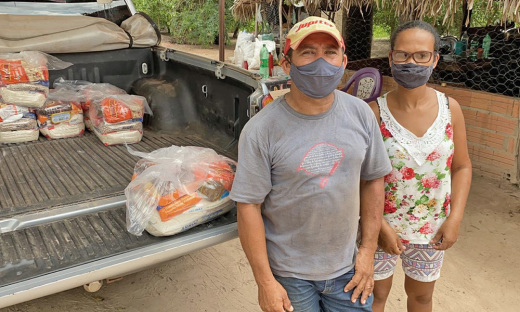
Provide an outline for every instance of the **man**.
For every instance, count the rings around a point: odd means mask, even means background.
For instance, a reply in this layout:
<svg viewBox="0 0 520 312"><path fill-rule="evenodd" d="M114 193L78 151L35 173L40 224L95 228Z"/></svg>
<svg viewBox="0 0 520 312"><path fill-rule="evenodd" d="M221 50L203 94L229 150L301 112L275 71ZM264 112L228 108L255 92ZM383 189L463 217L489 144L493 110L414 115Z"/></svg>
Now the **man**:
<svg viewBox="0 0 520 312"><path fill-rule="evenodd" d="M371 311L373 280L373 259L380 227L384 197L383 178L391 168L374 115L366 103L336 89L347 63L343 40L335 25L322 18L310 17L292 27L288 34L284 58L281 63L283 70L293 78L290 91L285 97L276 100L263 109L247 123L242 132L239 143L238 166L230 198L238 202L238 227L240 239L258 285L259 303L263 311L273 312L296 311ZM361 242L358 250L355 243L361 215Z"/></svg>

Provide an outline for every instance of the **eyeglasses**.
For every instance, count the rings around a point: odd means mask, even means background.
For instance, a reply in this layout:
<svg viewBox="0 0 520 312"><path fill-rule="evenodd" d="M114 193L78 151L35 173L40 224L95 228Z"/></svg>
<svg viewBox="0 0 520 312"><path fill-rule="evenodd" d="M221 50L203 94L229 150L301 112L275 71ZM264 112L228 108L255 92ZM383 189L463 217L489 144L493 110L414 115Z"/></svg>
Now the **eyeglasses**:
<svg viewBox="0 0 520 312"><path fill-rule="evenodd" d="M431 59L435 52L425 51L420 51L412 53L407 52L398 50L393 50L391 53L393 61L396 62L405 62L409 60L411 56L415 62L418 63L426 63L430 62Z"/></svg>

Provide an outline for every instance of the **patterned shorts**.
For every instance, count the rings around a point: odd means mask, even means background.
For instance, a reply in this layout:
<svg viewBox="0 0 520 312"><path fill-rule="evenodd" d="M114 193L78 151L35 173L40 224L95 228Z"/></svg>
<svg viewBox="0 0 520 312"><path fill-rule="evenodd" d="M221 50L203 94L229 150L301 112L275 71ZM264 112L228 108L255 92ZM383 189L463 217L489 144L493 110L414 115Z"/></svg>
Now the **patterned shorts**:
<svg viewBox="0 0 520 312"><path fill-rule="evenodd" d="M443 261L444 251L435 250L431 245L425 244L404 244L406 250L401 253L402 264L404 272L407 276L417 281L424 282L431 282L437 280L439 277ZM382 249L378 248L375 254L374 263L374 280L383 280L393 275L397 262L398 255L394 255L386 254Z"/></svg>

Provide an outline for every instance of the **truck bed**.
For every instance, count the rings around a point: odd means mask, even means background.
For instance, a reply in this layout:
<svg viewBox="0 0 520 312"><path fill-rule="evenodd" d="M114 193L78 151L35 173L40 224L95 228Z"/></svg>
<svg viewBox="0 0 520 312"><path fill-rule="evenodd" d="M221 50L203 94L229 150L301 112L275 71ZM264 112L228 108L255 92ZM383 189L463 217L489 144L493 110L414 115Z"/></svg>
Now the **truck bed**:
<svg viewBox="0 0 520 312"><path fill-rule="evenodd" d="M112 146L104 146L93 133L87 132L82 136L75 138L56 140L51 140L41 137L39 141L15 145L0 146L0 205L0 219L8 218L23 213L28 213L65 205L75 204L85 201L89 201L112 196L122 195L124 189L132 177L134 165L139 158L130 154L124 145ZM191 145L217 148L212 144L195 136L185 136L181 137L145 131L143 139L139 144L128 145L135 150L149 152L159 148L175 145ZM219 150L218 152L232 158L231 154Z"/></svg>
<svg viewBox="0 0 520 312"><path fill-rule="evenodd" d="M0 146L0 308L62 291L100 280L122 276L148 268L197 250L218 244L237 237L236 209L208 223L173 236L158 238L144 233L139 237L129 234L126 230L124 189L130 181L137 158L129 154L125 146L104 146L93 133L86 132L82 137L49 141L43 137L34 142ZM60 54L59 59L73 63L66 69L49 71L50 83L60 78L113 84L129 93L145 96L154 114L144 120L145 131L142 142L130 146L139 151L150 151L171 145L198 146L209 147L226 156L236 160L237 142L242 128L250 117L251 105L258 104L267 87L259 85L258 78L246 71L186 53L156 47L80 53Z"/></svg>
<svg viewBox="0 0 520 312"><path fill-rule="evenodd" d="M123 190L130 181L137 158L129 154L125 146L105 146L90 132L81 137L57 140L41 139L32 143L14 144L0 147L0 231L0 281L0 299L4 294L2 288L13 283L21 283L26 279L35 282L35 278L139 249L144 247L167 242L178 241L202 232L208 234L207 229L233 225L236 221L235 210L209 223L201 225L186 232L170 237L158 238L145 233L138 237L128 233L126 229L124 197ZM236 152L223 150L212 143L193 134L180 136L145 131L142 142L131 145L134 150L149 151L172 145L211 147L221 154L236 159ZM98 203L112 201L113 205L106 209L89 210ZM50 214L56 218L50 223L45 217Z"/></svg>

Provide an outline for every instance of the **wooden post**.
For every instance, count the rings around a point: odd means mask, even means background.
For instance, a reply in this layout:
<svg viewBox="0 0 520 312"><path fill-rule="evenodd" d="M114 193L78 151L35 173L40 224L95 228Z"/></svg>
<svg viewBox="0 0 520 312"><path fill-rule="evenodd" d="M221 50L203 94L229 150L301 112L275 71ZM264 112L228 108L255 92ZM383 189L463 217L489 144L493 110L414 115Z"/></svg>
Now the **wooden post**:
<svg viewBox="0 0 520 312"><path fill-rule="evenodd" d="M219 61L224 62L225 60L225 0L219 0L219 19L220 23L219 32Z"/></svg>
<svg viewBox="0 0 520 312"><path fill-rule="evenodd" d="M258 34L258 17L257 19L259 8L259 3L256 3L255 6L255 23L254 38L257 38Z"/></svg>
<svg viewBox="0 0 520 312"><path fill-rule="evenodd" d="M461 28L461 32L460 37L471 25L471 20L472 10L469 10L468 3L468 2L469 1L465 0L463 2L463 18ZM466 21L468 21L468 23L466 26Z"/></svg>

